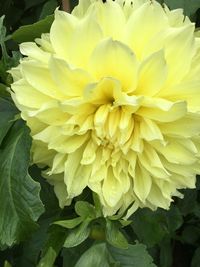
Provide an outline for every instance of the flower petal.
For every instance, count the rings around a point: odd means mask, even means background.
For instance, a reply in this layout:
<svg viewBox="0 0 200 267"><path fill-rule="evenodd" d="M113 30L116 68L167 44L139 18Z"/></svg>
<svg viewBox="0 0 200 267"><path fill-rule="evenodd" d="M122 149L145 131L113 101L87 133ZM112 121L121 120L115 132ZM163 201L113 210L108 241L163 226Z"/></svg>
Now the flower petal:
<svg viewBox="0 0 200 267"><path fill-rule="evenodd" d="M91 76L85 71L81 69L72 69L67 63L67 62L61 59L55 57L51 57L49 64L51 75L53 79L58 86L60 90L65 95L69 97L72 97L81 96L83 92L85 86L90 82L91 78Z"/></svg>
<svg viewBox="0 0 200 267"><path fill-rule="evenodd" d="M135 94L143 95L148 96L152 96L159 92L162 88L166 80L167 76L167 66L164 55L164 51L162 50L155 53L154 53L150 56L144 61L143 61L139 70L139 79L138 83L137 88L134 93Z"/></svg>
<svg viewBox="0 0 200 267"><path fill-rule="evenodd" d="M57 55L62 56L66 60L69 54L68 49L71 43L71 37L72 35L78 20L77 19L76 17L66 12L65 12L57 10L55 12L55 19L51 27L50 32L50 40L52 44L53 48Z"/></svg>
<svg viewBox="0 0 200 267"><path fill-rule="evenodd" d="M112 77L117 79L121 82L123 90L127 92L134 90L137 78L137 62L133 53L132 50L125 45L118 41L114 41L109 38L100 42L96 48L93 53L90 60L89 69L96 79L101 79L105 77Z"/></svg>

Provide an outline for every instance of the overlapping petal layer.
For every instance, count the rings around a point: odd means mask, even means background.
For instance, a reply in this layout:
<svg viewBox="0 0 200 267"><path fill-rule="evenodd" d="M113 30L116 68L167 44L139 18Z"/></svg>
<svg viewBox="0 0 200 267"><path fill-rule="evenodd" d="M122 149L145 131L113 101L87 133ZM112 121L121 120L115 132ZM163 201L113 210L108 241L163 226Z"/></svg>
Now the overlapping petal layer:
<svg viewBox="0 0 200 267"><path fill-rule="evenodd" d="M20 49L25 57L17 68L11 70L14 80L12 87L12 96L24 119L30 128L33 139L33 163L47 165L46 178L54 187L61 207L69 204L71 199L80 194L86 186L99 195L105 216L115 214L119 209L122 213L129 208L128 216L139 207L162 208L168 209L173 196L181 196L177 189L195 187L195 175L200 172L200 81L199 77L200 63L200 43L198 38L194 36L194 25L182 15L182 10L171 11L154 1L146 0L125 1L119 0L114 1L108 0L104 5L101 1L82 0L71 14L56 10L54 21L49 34L44 34L34 43L22 43Z"/></svg>

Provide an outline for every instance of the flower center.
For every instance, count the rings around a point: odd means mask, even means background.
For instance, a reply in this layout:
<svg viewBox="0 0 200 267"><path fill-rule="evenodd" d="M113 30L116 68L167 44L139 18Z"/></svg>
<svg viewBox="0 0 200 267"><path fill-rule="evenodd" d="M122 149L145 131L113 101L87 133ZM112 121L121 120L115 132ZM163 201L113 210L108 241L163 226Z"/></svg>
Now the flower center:
<svg viewBox="0 0 200 267"><path fill-rule="evenodd" d="M93 138L96 144L112 150L118 149L122 149L130 147L134 133L135 120L134 119L133 114L128 111L126 107L110 105L110 103L99 106L94 115L94 125Z"/></svg>

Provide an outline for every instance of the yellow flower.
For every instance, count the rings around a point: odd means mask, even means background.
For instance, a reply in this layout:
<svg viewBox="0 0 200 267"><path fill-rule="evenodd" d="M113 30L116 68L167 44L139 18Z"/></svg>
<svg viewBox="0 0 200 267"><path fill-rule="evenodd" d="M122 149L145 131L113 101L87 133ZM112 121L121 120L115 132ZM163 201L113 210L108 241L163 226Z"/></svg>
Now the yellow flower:
<svg viewBox="0 0 200 267"><path fill-rule="evenodd" d="M200 154L200 39L194 36L194 24L183 14L181 9L170 11L167 7L163 7L155 1L145 0L124 1L120 0L113 1L109 0L104 4L99 0L82 0L71 14L56 10L50 33L44 34L33 42L22 43L20 47L21 53L26 56L20 63L18 67L11 70L14 80L12 87L12 97L31 130L33 141L33 162L42 165L49 165L46 175L47 180L53 185L61 207L69 204L71 199L80 194L86 186L98 194L102 205L104 216L112 215L118 211L123 212L129 208L127 217L139 207L148 207L154 210L158 207L168 209L173 196L181 196L177 189L195 187L195 176L200 170L199 158Z"/></svg>

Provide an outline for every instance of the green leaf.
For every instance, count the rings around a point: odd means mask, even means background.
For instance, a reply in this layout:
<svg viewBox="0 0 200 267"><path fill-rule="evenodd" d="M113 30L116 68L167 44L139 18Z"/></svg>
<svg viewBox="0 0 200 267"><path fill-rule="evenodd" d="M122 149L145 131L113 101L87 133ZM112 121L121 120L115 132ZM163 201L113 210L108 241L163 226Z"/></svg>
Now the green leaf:
<svg viewBox="0 0 200 267"><path fill-rule="evenodd" d="M41 186L41 190L40 195L42 201L45 207L45 214L42 215L46 217L47 218L53 218L52 222L51 223L56 219L59 218L60 212L61 214L62 209L60 209L57 197L56 196L53 188L44 178L41 174L41 169L39 169L36 165L32 165L29 169L30 174L33 179L39 182Z"/></svg>
<svg viewBox="0 0 200 267"><path fill-rule="evenodd" d="M89 217L94 219L95 217L96 219L96 212L94 206L89 203L85 201L77 201L75 205L75 210L77 214L83 218L85 218Z"/></svg>
<svg viewBox="0 0 200 267"><path fill-rule="evenodd" d="M106 240L113 246L124 249L128 248L128 243L126 239L123 234L119 230L121 226L120 225L118 222L112 221L111 221L107 219L106 222Z"/></svg>
<svg viewBox="0 0 200 267"><path fill-rule="evenodd" d="M49 249L47 251L45 255L40 262L38 266L39 267L53 267L54 263L56 259L57 255L56 251L51 247L49 247Z"/></svg>
<svg viewBox="0 0 200 267"><path fill-rule="evenodd" d="M5 84L1 83L0 83L0 98L1 96L4 97L9 96L9 94L7 90L7 86Z"/></svg>
<svg viewBox="0 0 200 267"><path fill-rule="evenodd" d="M82 243L79 245L75 247L69 248L63 248L61 253L63 260L63 267L74 267L77 262L82 254L87 250L90 248L94 241L91 239L87 239L87 241Z"/></svg>
<svg viewBox="0 0 200 267"><path fill-rule="evenodd" d="M5 267L12 267L10 263L7 261L5 261L4 266Z"/></svg>
<svg viewBox="0 0 200 267"><path fill-rule="evenodd" d="M191 266L192 267L199 267L200 259L200 247L196 249L194 255L192 259Z"/></svg>
<svg viewBox="0 0 200 267"><path fill-rule="evenodd" d="M193 225L189 225L185 227L184 227L181 237L181 241L184 241L182 242L187 243L193 245L200 239L200 228L197 226Z"/></svg>
<svg viewBox="0 0 200 267"><path fill-rule="evenodd" d="M171 234L172 236L174 231L175 232L178 228L180 228L183 223L183 219L181 214L180 211L177 206L173 205L171 205L170 210L166 211L160 210L160 211L165 214L163 215L166 217L166 221L168 230Z"/></svg>
<svg viewBox="0 0 200 267"><path fill-rule="evenodd" d="M64 247L68 248L70 247L74 247L80 244L85 240L87 239L90 233L90 231L89 224L91 220L90 219L86 219L86 220L82 222L79 226L69 232L68 231L68 235L64 243Z"/></svg>
<svg viewBox="0 0 200 267"><path fill-rule="evenodd" d="M56 258L63 246L64 241L66 237L66 231L63 231L63 229L59 227L53 226L49 234L49 237L46 243L42 254L42 258L37 266L38 267L53 267Z"/></svg>
<svg viewBox="0 0 200 267"><path fill-rule="evenodd" d="M12 102L5 98L0 97L0 126L1 124L0 131L0 146L2 142L8 131L12 125L13 123L14 116L16 115L17 111L16 107L14 106Z"/></svg>
<svg viewBox="0 0 200 267"><path fill-rule="evenodd" d="M185 215L191 214L195 211L197 203L197 190L195 189L189 189L187 190L183 190L184 196L184 198L182 199L178 199L177 207L180 209L182 215L187 216Z"/></svg>
<svg viewBox="0 0 200 267"><path fill-rule="evenodd" d="M39 222L39 226L38 228L30 238L20 246L20 254L17 259L15 263L16 266L25 267L36 267L42 249L48 237L49 226L55 218L48 218L40 218L38 224ZM43 213L42 217L45 215Z"/></svg>
<svg viewBox="0 0 200 267"><path fill-rule="evenodd" d="M93 200L95 208L96 213L96 217L102 217L103 215L102 210L102 206L98 195L94 192L92 193L93 199Z"/></svg>
<svg viewBox="0 0 200 267"><path fill-rule="evenodd" d="M53 14L55 10L58 5L58 2L55 0L50 0L46 2L43 7L40 15L40 20L43 19L49 15Z"/></svg>
<svg viewBox="0 0 200 267"><path fill-rule="evenodd" d="M12 38L18 43L26 42L30 41L34 41L35 38L39 38L40 37L42 33L46 33L50 31L50 28L52 24L54 19L54 15L51 15L47 17L46 18L35 23L30 25L22 26L18 29L12 34Z"/></svg>
<svg viewBox="0 0 200 267"><path fill-rule="evenodd" d="M164 215L164 214L159 213L158 211L154 212L148 209L139 209L133 216L131 219L133 221L131 225L140 242L143 243L149 247L151 247L159 243L168 232L167 228L166 219Z"/></svg>
<svg viewBox="0 0 200 267"><path fill-rule="evenodd" d="M9 57L6 49L5 42L11 37L9 36L6 37L6 28L3 24L5 16L1 16L3 17L0 17L0 42L2 57L1 61L1 65L0 69L1 68L0 72L7 70L10 66L9 61L10 57ZM2 76L6 76L6 74L2 74L4 75L0 75Z"/></svg>
<svg viewBox="0 0 200 267"><path fill-rule="evenodd" d="M125 227L131 224L132 222L132 220L126 220L120 219L122 220L119 220L122 226Z"/></svg>
<svg viewBox="0 0 200 267"><path fill-rule="evenodd" d="M120 262L120 266L123 267L156 267L156 266L153 262L153 260L151 256L148 253L145 246L142 244L136 244L134 245L129 245L128 249L120 249L115 247L109 246L108 245L108 249L112 256L114 260Z"/></svg>
<svg viewBox="0 0 200 267"><path fill-rule="evenodd" d="M11 38L11 36L6 36L6 27L3 25L4 19L5 16L1 16L3 17L0 17L0 44L2 57L0 61L0 77L2 82L8 85L9 84L7 78L9 76L10 76L6 71L12 67L14 67L18 64L20 56L19 57L20 53L15 51L13 52L12 53L12 57L9 56L5 45L5 42Z"/></svg>
<svg viewBox="0 0 200 267"><path fill-rule="evenodd" d="M25 4L25 9L28 9L41 4L46 1L44 0L33 0L35 1L28 0L24 0Z"/></svg>
<svg viewBox="0 0 200 267"><path fill-rule="evenodd" d="M31 178L28 173L29 157L31 142L28 129L22 121L17 121L11 129L6 139L3 144L0 154L0 215L1 213L0 222L0 240L1 246L10 246L18 242L27 238L37 227L36 221L42 213L44 209L39 197L40 185Z"/></svg>
<svg viewBox="0 0 200 267"><path fill-rule="evenodd" d="M182 225L183 221L182 215L177 207L173 205L172 204L170 210L166 211L159 209L156 211L152 211L148 209L140 209L133 215L132 220L133 221L131 225L138 238L141 243L143 243L149 247L151 247L155 245L160 243L164 237L168 235L172 236L175 234L175 230L176 230Z"/></svg>
<svg viewBox="0 0 200 267"><path fill-rule="evenodd" d="M164 239L159 246L160 246L160 266L165 267L171 267L173 263L172 253L172 249L173 249L171 245L171 241L169 237L168 237Z"/></svg>
<svg viewBox="0 0 200 267"><path fill-rule="evenodd" d="M109 253L105 244L103 243L101 244L94 245L87 250L80 258L76 264L75 267L109 267L109 257L110 259Z"/></svg>
<svg viewBox="0 0 200 267"><path fill-rule="evenodd" d="M82 217L78 217L70 220L57 221L53 223L59 225L65 228L71 229L79 225L83 220L83 219Z"/></svg>
<svg viewBox="0 0 200 267"><path fill-rule="evenodd" d="M184 10L185 15L190 16L194 14L200 7L200 0L175 0L177 1L173 0L167 0L163 1L165 2L167 6L171 9L183 8Z"/></svg>

